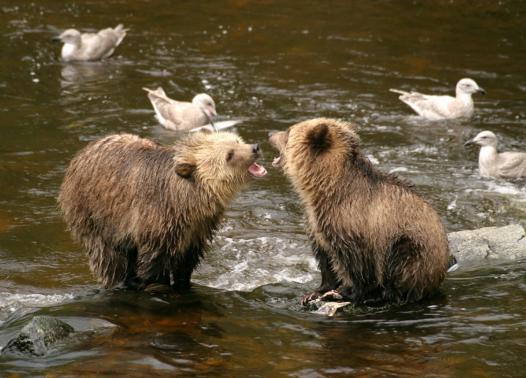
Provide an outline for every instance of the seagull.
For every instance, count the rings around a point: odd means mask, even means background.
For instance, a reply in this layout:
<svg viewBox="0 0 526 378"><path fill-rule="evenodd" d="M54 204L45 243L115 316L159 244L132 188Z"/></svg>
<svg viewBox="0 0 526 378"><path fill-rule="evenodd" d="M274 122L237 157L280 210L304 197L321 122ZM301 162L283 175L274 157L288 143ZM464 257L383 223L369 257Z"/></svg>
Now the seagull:
<svg viewBox="0 0 526 378"><path fill-rule="evenodd" d="M468 118L472 116L474 111L474 106L471 94L479 92L485 95L485 91L473 80L468 78L463 78L456 84L456 97L444 95L427 95L416 92L408 92L396 89L390 89L391 92L400 94L399 99L408 105L419 115L428 120L434 120L451 119L464 117Z"/></svg>
<svg viewBox="0 0 526 378"><path fill-rule="evenodd" d="M67 62L74 61L92 61L104 59L112 55L115 49L122 41L126 35L127 29L123 29L123 25L119 24L114 28L107 28L95 33L81 33L75 29L67 29L56 38L64 43L61 52L62 60Z"/></svg>
<svg viewBox="0 0 526 378"><path fill-rule="evenodd" d="M217 131L212 120L217 116L214 100L207 94L202 93L197 95L189 102L176 101L168 97L162 88L159 87L155 90L143 88L148 93L148 97L155 111L157 119L164 128L172 130L187 130L211 124L215 131Z"/></svg>
<svg viewBox="0 0 526 378"><path fill-rule="evenodd" d="M497 153L497 137L492 131L482 131L475 137L465 143L466 146L476 144L481 146L479 157L479 167L480 175L484 177L505 178L515 178L526 177L526 153L520 152L507 152Z"/></svg>

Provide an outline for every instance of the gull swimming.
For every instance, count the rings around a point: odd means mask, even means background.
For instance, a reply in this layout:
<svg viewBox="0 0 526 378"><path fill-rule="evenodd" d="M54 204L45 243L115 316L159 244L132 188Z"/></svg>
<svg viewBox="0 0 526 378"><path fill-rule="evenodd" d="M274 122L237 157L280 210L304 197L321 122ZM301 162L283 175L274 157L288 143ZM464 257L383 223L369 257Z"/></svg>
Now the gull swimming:
<svg viewBox="0 0 526 378"><path fill-rule="evenodd" d="M113 28L107 28L95 33L81 33L75 29L67 29L58 36L58 40L64 42L61 52L62 59L67 62L74 61L91 61L104 59L112 55L116 47L120 45L125 36L128 29L124 29L122 23Z"/></svg>
<svg viewBox="0 0 526 378"><path fill-rule="evenodd" d="M460 118L468 118L472 116L474 111L474 106L472 94L479 92L485 95L485 91L473 80L468 78L463 78L456 84L456 97L444 95L427 95L416 92L408 92L396 89L390 89L391 92L400 94L399 99L410 107L419 115L429 120L436 120Z"/></svg>
<svg viewBox="0 0 526 378"><path fill-rule="evenodd" d="M161 87L155 90L143 88L148 93L148 97L156 113L156 117L161 125L167 129L174 130L189 130L198 127L204 126L210 123L214 127L213 119L217 116L215 104L214 100L207 94L202 93L195 96L191 102L187 102L177 101L169 98Z"/></svg>
<svg viewBox="0 0 526 378"><path fill-rule="evenodd" d="M482 131L475 137L465 143L466 146L476 144L481 146L479 154L479 167L480 175L484 177L505 178L515 178L526 177L526 153L518 152L507 152L497 153L497 147L498 141L496 135L490 131Z"/></svg>

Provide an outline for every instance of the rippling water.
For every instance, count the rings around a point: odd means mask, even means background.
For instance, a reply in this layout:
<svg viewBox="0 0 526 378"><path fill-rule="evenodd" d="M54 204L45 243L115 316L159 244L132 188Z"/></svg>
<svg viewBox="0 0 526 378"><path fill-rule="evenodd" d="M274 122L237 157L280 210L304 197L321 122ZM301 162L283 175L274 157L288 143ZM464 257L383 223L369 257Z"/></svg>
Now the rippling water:
<svg viewBox="0 0 526 378"><path fill-rule="evenodd" d="M302 208L285 178L270 166L273 152L265 141L268 132L312 117L325 116L345 119L357 123L367 156L382 170L395 171L410 180L434 203L450 231L523 221L526 213L526 183L480 179L477 170L477 151L463 149L464 140L487 128L498 134L503 149L525 149L526 125L526 62L525 3L518 1L489 1L275 2L219 1L215 2L127 1L26 2L3 0L0 8L0 345L4 345L35 313L56 315L79 330L78 337L67 341L48 357L28 360L0 358L0 373L69 375L87 374L126 375L322 376L343 375L522 376L526 341L525 280L526 262L477 266L452 273L444 284L442 298L399 309L344 314L331 320L299 309L299 295L317 285L318 275L303 229ZM111 133L131 132L169 144L174 136L158 127L143 88L161 86L174 98L187 99L204 90L214 97L222 120L243 119L236 129L246 140L262 142L269 176L252 184L232 205L210 253L195 275L193 292L183 296L99 291L80 247L72 242L58 213L55 199L65 168L74 153L91 140ZM458 78L473 77L489 94L475 99L476 117L467 121L425 122L418 118L387 89L398 88L450 95ZM121 22L131 29L112 59L102 63L63 64L57 58L60 47L50 39L69 26L92 31Z"/></svg>

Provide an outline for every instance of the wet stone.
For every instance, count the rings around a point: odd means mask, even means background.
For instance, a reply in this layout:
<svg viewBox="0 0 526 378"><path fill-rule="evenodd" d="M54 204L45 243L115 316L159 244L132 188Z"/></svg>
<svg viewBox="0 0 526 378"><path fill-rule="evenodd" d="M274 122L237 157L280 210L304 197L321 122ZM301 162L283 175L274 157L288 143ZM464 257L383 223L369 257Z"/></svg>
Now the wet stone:
<svg viewBox="0 0 526 378"><path fill-rule="evenodd" d="M514 224L502 227L487 227L474 230L468 230L449 233L448 237L450 245L450 251L458 259L460 266L465 262L470 262L485 261L489 259L496 260L518 260L526 257L526 237L524 228L518 224Z"/></svg>
<svg viewBox="0 0 526 378"><path fill-rule="evenodd" d="M46 354L53 345L69 336L74 330L70 325L56 318L48 316L35 316L27 325L23 327L19 334L8 342L1 352L2 355L29 356L42 356Z"/></svg>

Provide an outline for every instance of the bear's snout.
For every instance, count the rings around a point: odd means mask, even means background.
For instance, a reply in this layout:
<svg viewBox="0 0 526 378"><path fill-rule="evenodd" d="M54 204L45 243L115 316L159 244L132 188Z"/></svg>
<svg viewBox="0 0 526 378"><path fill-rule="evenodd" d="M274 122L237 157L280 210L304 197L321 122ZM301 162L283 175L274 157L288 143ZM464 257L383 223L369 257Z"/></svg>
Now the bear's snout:
<svg viewBox="0 0 526 378"><path fill-rule="evenodd" d="M278 148L280 147L278 147L281 143L280 139L284 139L280 136L283 135L285 135L285 132L273 130L268 133L268 140L273 147Z"/></svg>
<svg viewBox="0 0 526 378"><path fill-rule="evenodd" d="M255 155L259 155L261 151L260 147L258 143L254 144L252 144L252 153Z"/></svg>

